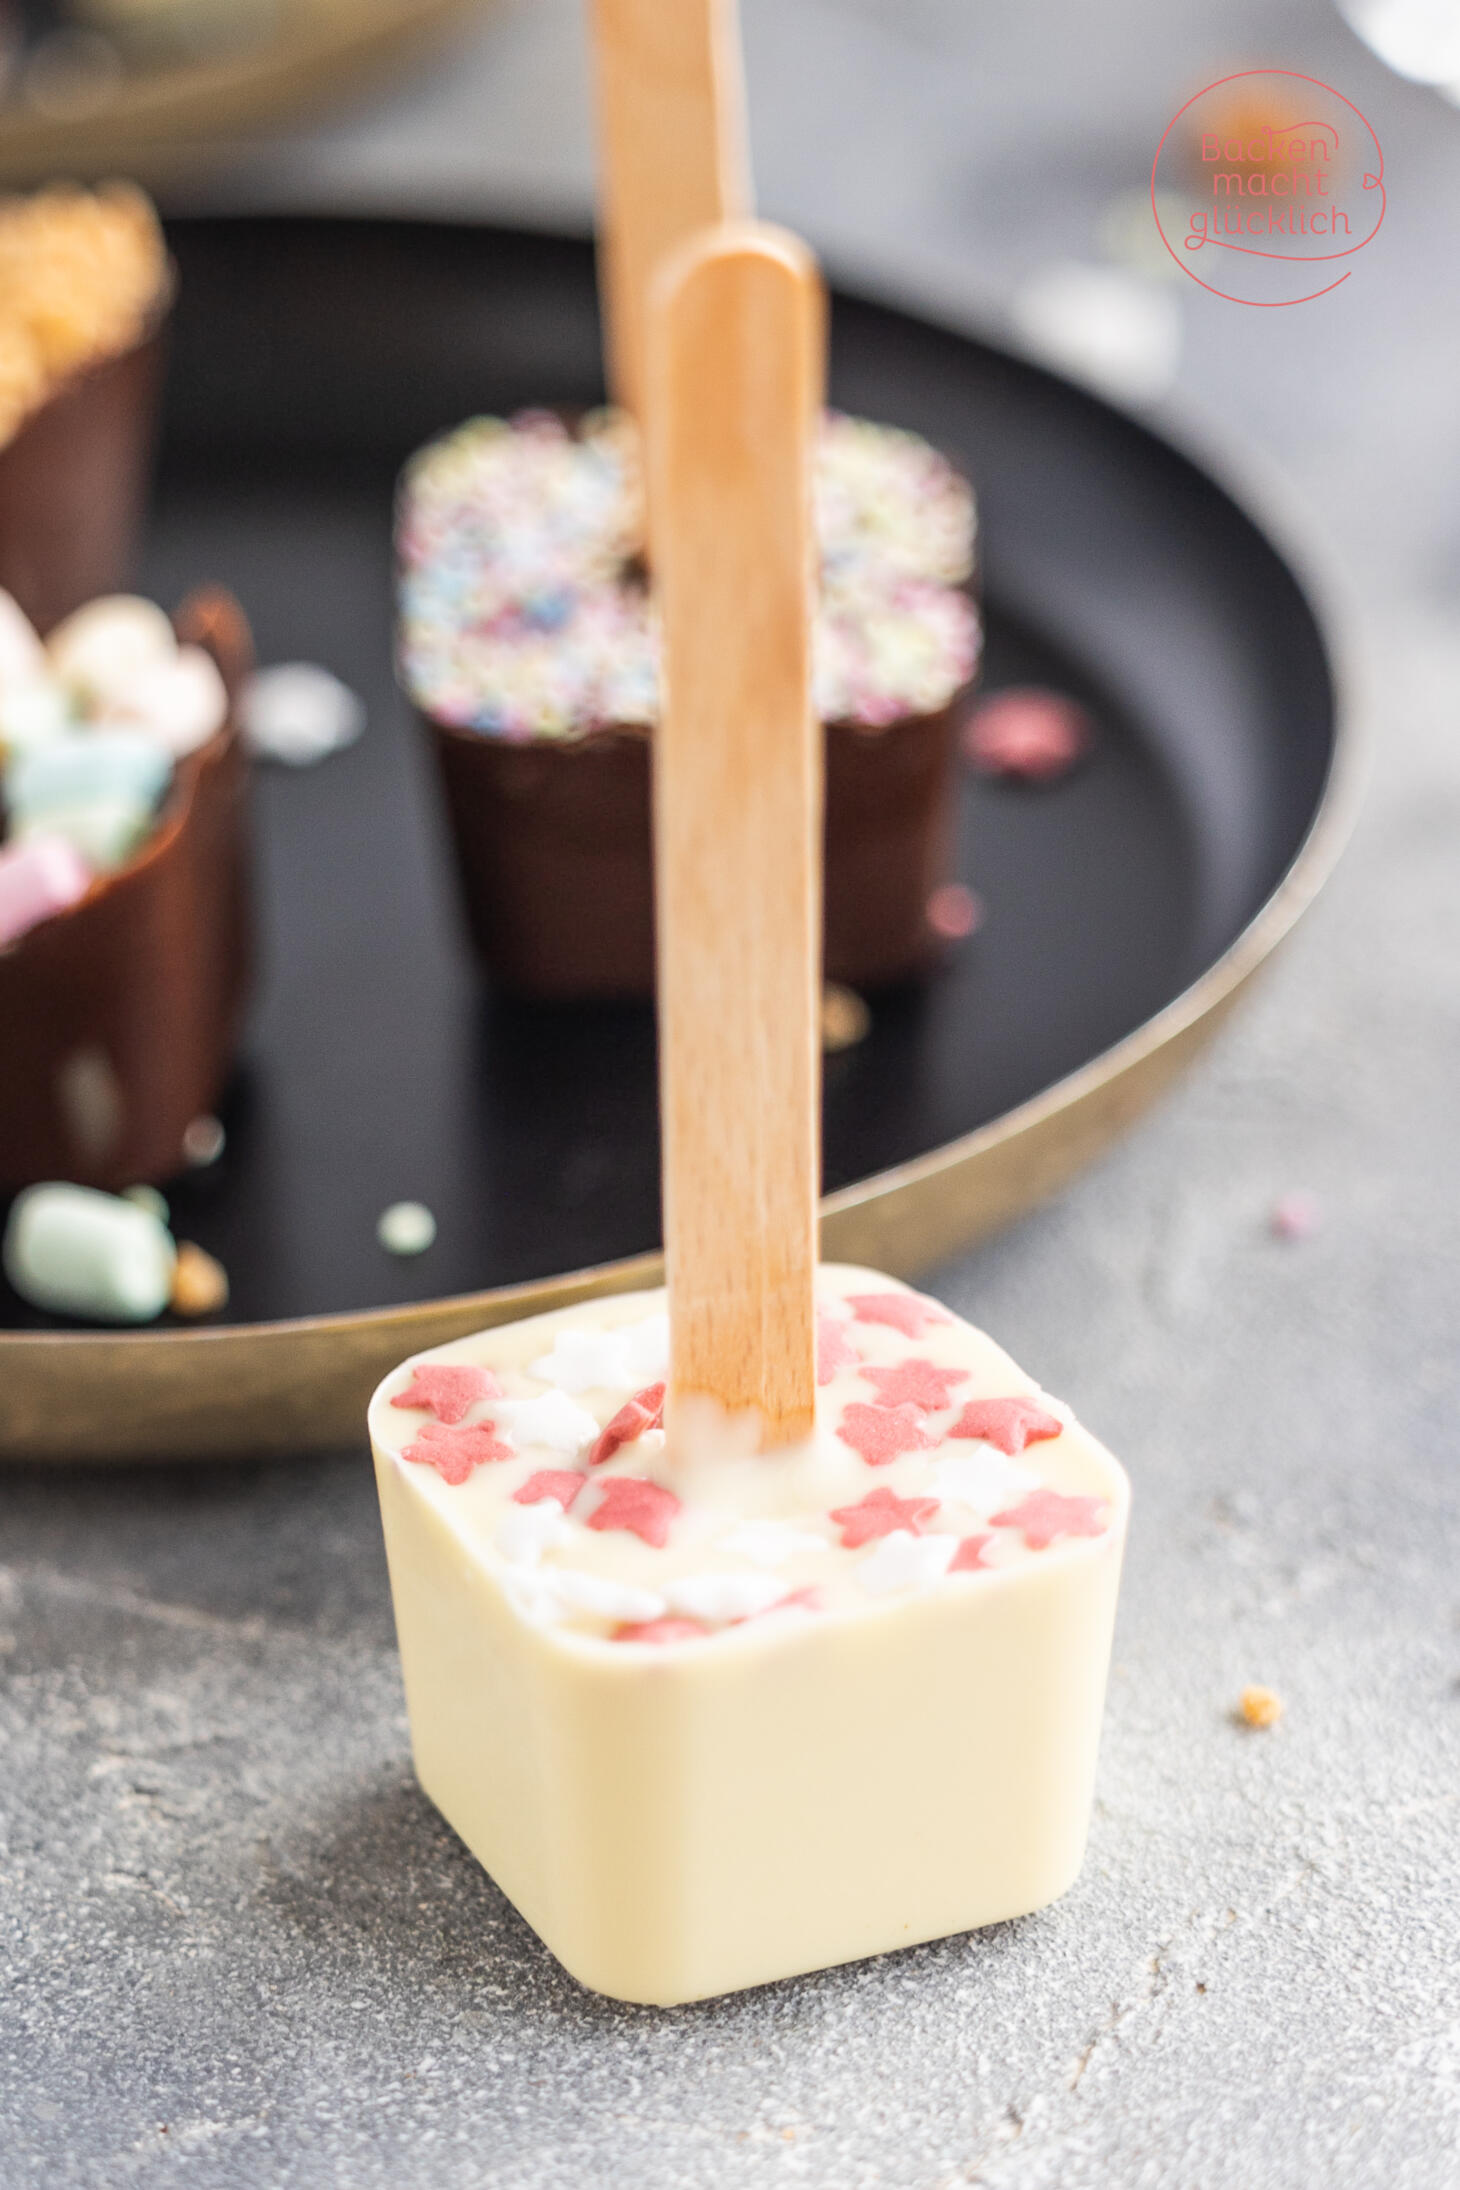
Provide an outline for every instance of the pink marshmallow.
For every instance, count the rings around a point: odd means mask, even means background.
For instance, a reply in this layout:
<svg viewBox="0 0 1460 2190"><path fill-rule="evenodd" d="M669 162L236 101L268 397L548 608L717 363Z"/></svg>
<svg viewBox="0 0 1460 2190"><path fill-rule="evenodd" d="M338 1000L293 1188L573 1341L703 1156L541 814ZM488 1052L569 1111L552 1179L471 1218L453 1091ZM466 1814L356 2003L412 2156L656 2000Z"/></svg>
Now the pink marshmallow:
<svg viewBox="0 0 1460 2190"><path fill-rule="evenodd" d="M37 836L13 845L0 846L0 948L10 945L42 921L78 901L91 885L91 872L71 842L58 836Z"/></svg>

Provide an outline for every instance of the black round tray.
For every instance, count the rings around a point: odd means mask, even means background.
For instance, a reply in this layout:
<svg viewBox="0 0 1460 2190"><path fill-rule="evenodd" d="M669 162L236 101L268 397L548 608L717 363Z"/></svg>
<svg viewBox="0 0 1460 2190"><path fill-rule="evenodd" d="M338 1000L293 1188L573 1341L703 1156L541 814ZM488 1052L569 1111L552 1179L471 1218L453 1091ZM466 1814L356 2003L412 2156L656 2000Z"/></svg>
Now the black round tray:
<svg viewBox="0 0 1460 2190"><path fill-rule="evenodd" d="M398 467L414 446L473 412L600 399L599 340L590 245L564 237L414 223L226 218L172 226L181 279L156 506L140 581L165 602L203 578L232 586L253 618L262 658L322 660L364 694L371 722L361 745L312 771L261 768L256 791L261 980L242 1067L225 1106L226 1156L172 1189L175 1229L219 1254L231 1276L234 1332L32 1338L56 1326L4 1293L0 1317L0 1452L179 1451L340 1436L377 1367L440 1334L619 1279L561 1277L654 1250L658 1229L653 1021L647 1008L514 1006L480 995L464 946L428 757L392 682L391 498ZM996 1223L1072 1168L1154 1089L1315 885L1338 829L1312 834L1336 770L1336 702L1324 642L1303 592L1276 549L1205 470L1137 423L1030 363L885 305L837 295L832 314L831 398L841 408L922 431L969 473L978 488L988 639L985 684L1049 683L1084 700L1101 728L1093 758L1055 788L968 783L963 804L961 868L987 905L986 925L928 985L876 1000L871 1036L826 1064L825 1175L841 1206L833 1246L907 1268ZM374 1238L379 1211L403 1197L431 1205L440 1236L418 1261L391 1260ZM317 1406L273 1404L288 1344L287 1381L314 1378ZM125 1431L111 1403L122 1374L134 1401ZM323 1318L327 1325L280 1331L280 1319Z"/></svg>

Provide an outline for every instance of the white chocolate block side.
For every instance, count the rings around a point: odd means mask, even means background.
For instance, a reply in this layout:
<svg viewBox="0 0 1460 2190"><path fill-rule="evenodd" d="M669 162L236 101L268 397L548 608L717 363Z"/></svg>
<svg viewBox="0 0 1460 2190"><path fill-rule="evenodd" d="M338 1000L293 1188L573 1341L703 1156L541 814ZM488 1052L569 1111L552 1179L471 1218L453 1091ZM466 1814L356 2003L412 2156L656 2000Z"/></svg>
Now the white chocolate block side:
<svg viewBox="0 0 1460 2190"><path fill-rule="evenodd" d="M618 1474L671 1484L683 1502L661 1547L569 1520L530 1566L498 1554L497 1533L525 1509L513 1496L538 1469L582 1469L586 1461L527 1443L450 1484L431 1466L403 1458L430 1412L393 1407L417 1363L385 1380L370 1413L416 1764L424 1788L549 1947L584 1984L625 1999L670 2005L1027 1913L1063 1893L1079 1871L1087 1828L1128 1495L1117 1463L1071 1421L1010 1459L948 1435L966 1401L1036 1390L983 1335L953 1320L909 1336L845 1316L849 1297L906 1292L875 1273L830 1269L821 1278L854 1354L822 1389L829 1426L873 1389L864 1375L910 1359L962 1369L948 1408L920 1414L926 1445L873 1467L830 1431L797 1460L774 1454L679 1478L651 1433L590 1472L590 1483ZM491 1366L510 1396L473 1404L466 1425L513 1416L513 1402L549 1388L526 1367L549 1354L572 1367L573 1332L628 1326L648 1361L660 1295L600 1302L439 1348L417 1362ZM995 1563L872 1592L858 1580L887 1537L846 1550L829 1515L879 1490L930 1504L907 1544L980 1537ZM732 1613L668 1642L614 1640L616 1621L555 1600L550 1578L569 1571L642 1597L712 1603L704 1577L718 1577ZM998 1485L1018 1511L1019 1471L1069 1499L1100 1502L1098 1534L1061 1536L1038 1550L975 1509ZM817 1590L821 1607L735 1618L733 1575L748 1602L777 1548L776 1586ZM593 1386L570 1395L599 1424L615 1414L627 1391Z"/></svg>

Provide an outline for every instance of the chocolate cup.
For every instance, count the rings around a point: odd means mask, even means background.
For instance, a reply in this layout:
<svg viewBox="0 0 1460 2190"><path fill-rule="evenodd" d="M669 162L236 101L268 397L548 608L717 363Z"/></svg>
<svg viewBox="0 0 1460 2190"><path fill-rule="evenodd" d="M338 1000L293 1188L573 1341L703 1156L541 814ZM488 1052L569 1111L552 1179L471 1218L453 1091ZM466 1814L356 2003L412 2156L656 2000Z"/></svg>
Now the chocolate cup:
<svg viewBox="0 0 1460 2190"><path fill-rule="evenodd" d="M503 989L520 996L563 1000L648 998L655 990L649 736L642 728L621 726L593 732L580 740L514 742L448 726L423 716L441 773L469 932L483 968ZM825 971L832 980L874 989L929 971L945 947L926 922L928 894L947 877L952 854L958 699L937 715L908 718L876 732L838 723L826 730Z"/></svg>
<svg viewBox="0 0 1460 2190"><path fill-rule="evenodd" d="M133 349L94 365L61 385L20 427L0 451L0 580L42 634L88 600L119 591L129 582L144 507L163 363L161 324Z"/></svg>
<svg viewBox="0 0 1460 2190"><path fill-rule="evenodd" d="M247 763L233 714L206 746L180 760L158 825L137 855L70 908L41 922L0 955L0 1187L9 1190L42 1180L63 1179L107 1189L165 1179L183 1168L182 1138L191 1120L215 1107L233 1058L250 976L246 826ZM246 620L228 596L210 590L186 601L174 620L180 637L210 646L234 698L249 655Z"/></svg>

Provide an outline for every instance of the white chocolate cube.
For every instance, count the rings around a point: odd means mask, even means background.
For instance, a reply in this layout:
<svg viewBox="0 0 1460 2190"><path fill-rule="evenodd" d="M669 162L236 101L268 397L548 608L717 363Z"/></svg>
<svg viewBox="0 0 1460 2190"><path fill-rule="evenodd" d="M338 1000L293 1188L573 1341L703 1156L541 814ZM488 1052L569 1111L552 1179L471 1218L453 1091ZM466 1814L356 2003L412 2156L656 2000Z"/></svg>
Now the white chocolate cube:
<svg viewBox="0 0 1460 2190"><path fill-rule="evenodd" d="M584 1985L625 2000L672 2005L1025 1914L1065 1892L1082 1862L1129 1498L1120 1466L982 1334L876 1272L829 1266L820 1273L823 1372L815 1442L795 1452L668 1457L648 1392L616 1451L592 1464L593 1435L664 1372L663 1295L619 1296L474 1336L416 1357L382 1383L369 1412L417 1772L424 1789L546 1944Z"/></svg>

